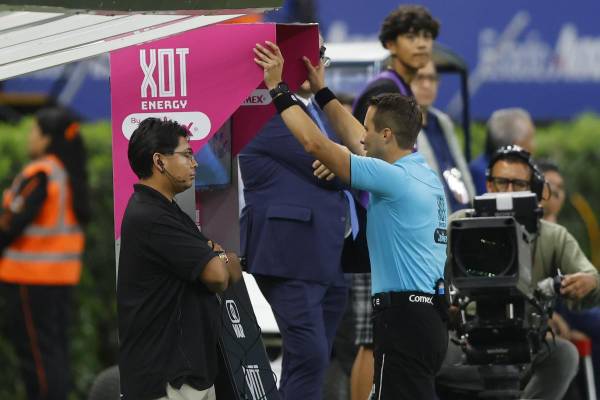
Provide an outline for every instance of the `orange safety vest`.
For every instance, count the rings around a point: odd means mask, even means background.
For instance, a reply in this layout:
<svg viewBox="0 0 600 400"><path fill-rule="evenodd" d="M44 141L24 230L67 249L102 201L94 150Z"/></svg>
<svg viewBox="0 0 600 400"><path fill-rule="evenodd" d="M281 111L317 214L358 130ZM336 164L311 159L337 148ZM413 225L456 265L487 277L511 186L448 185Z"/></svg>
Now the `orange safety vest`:
<svg viewBox="0 0 600 400"><path fill-rule="evenodd" d="M21 182L41 172L48 176L47 196L37 216L24 232L5 249L0 260L0 281L20 284L41 285L73 285L79 282L81 271L81 258L84 247L84 235L77 221L72 204L72 194L67 175L62 163L56 156L50 155L28 164L20 175L16 177L10 189L5 192L3 206L8 209L18 207L24 201L17 191Z"/></svg>

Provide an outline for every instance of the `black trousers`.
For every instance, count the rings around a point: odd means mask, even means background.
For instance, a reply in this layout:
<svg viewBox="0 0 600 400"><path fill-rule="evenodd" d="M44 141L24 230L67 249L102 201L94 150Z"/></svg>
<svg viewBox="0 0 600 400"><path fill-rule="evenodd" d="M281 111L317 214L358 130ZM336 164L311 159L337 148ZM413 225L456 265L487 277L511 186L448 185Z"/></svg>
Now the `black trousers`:
<svg viewBox="0 0 600 400"><path fill-rule="evenodd" d="M436 307L424 300L424 294L409 298L407 293L405 301L396 301L393 305L378 307L374 305L374 356L375 360L374 389L371 399L378 400L432 400L436 399L434 379L442 364L447 350L448 340L448 332L447 327Z"/></svg>
<svg viewBox="0 0 600 400"><path fill-rule="evenodd" d="M3 284L3 289L7 302L7 309L11 315L10 334L11 341L14 346L19 359L21 371L29 400L66 400L70 389L70 378L68 340L72 291L72 286L52 286Z"/></svg>

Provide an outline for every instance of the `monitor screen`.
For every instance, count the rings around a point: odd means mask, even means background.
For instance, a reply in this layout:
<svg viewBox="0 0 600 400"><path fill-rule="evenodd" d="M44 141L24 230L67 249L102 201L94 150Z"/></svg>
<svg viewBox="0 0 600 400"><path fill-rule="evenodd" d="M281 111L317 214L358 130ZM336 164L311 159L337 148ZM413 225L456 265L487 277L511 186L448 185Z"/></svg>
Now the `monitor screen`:
<svg viewBox="0 0 600 400"><path fill-rule="evenodd" d="M451 233L454 234L452 250L457 265L462 271L464 277L487 277L512 276L516 273L515 262L517 251L515 247L514 228L500 227L487 227L479 228L464 229Z"/></svg>
<svg viewBox="0 0 600 400"><path fill-rule="evenodd" d="M326 76L326 81L329 87L337 93L344 93L353 96L359 95L371 77L375 75L378 72L374 63L365 63L353 64L337 63L333 62L331 66L325 70Z"/></svg>
<svg viewBox="0 0 600 400"><path fill-rule="evenodd" d="M231 150L231 120L227 120L223 126L215 134L204 147L203 147L194 155L198 165L196 172L195 185L196 190L209 190L227 187L231 184L232 169Z"/></svg>

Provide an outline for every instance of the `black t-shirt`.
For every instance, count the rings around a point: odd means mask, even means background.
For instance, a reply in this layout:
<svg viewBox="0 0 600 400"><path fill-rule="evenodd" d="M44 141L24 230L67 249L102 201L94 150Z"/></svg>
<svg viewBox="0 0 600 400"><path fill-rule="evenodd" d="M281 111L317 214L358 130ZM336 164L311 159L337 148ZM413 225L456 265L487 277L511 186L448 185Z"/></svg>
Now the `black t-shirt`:
<svg viewBox="0 0 600 400"><path fill-rule="evenodd" d="M218 299L198 278L207 263L216 255L194 223L178 206L150 187L138 184L128 204L122 223L117 289L117 298L119 333L119 362L122 400L149 400L166 396L166 382L177 388L185 383L199 390L209 388L214 382L217 372L217 342L220 328Z"/></svg>
<svg viewBox="0 0 600 400"><path fill-rule="evenodd" d="M368 103L370 98L384 93L401 93L397 85L393 80L386 78L383 78L372 81L357 100L353 112L353 114L359 122L364 123L364 118L368 109ZM412 90L396 72L391 71L397 75L404 88L406 93L410 96L413 96Z"/></svg>

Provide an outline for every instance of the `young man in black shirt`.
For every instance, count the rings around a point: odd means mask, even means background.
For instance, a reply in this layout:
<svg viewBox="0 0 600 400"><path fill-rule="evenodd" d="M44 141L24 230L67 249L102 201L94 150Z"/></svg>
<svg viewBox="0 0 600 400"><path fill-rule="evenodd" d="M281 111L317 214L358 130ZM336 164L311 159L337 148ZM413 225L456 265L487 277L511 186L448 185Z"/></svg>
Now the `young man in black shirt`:
<svg viewBox="0 0 600 400"><path fill-rule="evenodd" d="M177 205L173 196L193 186L197 164L188 142L188 132L175 122L150 118L143 121L134 132L129 143L128 156L131 167L140 180L134 187L135 191L129 201L122 223L117 289L117 297L119 332L119 362L122 400L149 400L162 399L211 400L216 398L213 385L217 372L217 341L219 333L220 307L215 293L222 292L231 284L241 278L239 259L234 253L225 253L222 248L202 235L194 223Z"/></svg>

